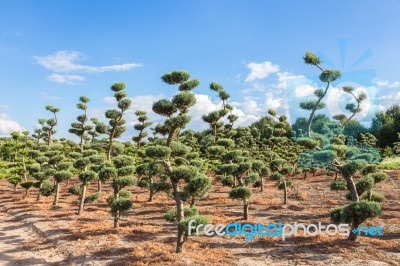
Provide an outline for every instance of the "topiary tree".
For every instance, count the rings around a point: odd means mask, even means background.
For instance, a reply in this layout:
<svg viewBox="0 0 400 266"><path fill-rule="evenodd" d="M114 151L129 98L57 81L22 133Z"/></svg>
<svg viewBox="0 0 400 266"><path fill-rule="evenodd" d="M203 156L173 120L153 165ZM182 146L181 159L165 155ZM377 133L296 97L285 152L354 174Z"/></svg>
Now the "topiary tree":
<svg viewBox="0 0 400 266"><path fill-rule="evenodd" d="M21 178L20 176L12 175L13 176L9 176L7 179L11 185L12 184L14 186L13 189L15 193L17 190L18 183L19 184L20 184L22 179Z"/></svg>
<svg viewBox="0 0 400 266"><path fill-rule="evenodd" d="M140 165L136 168L136 173L141 177L138 183L139 187L148 189L149 193L149 197L148 201L151 202L153 201L154 194L161 191L168 193L172 187L162 179L156 183L154 179L158 176L162 176L165 172L164 167L162 161L157 160L158 147L151 146L146 149L146 155L151 161L144 163Z"/></svg>
<svg viewBox="0 0 400 266"><path fill-rule="evenodd" d="M111 90L115 92L114 97L117 102L118 109L114 109L108 110L105 113L106 118L109 120L109 125L104 124L96 119L92 119L92 121L95 125L96 132L100 134L104 134L108 135L107 160L111 160L114 141L115 139L120 137L126 130L125 124L124 113L127 111L131 104L131 99L128 98L125 89L125 83L119 82L115 83L111 86Z"/></svg>
<svg viewBox="0 0 400 266"><path fill-rule="evenodd" d="M270 179L277 181L277 186L279 190L283 190L284 193L283 198L284 198L283 205L287 204L288 198L288 188L294 185L294 184L293 180L288 180L287 177L293 170L293 168L287 166L287 161L283 159L275 159L270 162L270 168L273 172L273 173L270 177Z"/></svg>
<svg viewBox="0 0 400 266"><path fill-rule="evenodd" d="M39 127L34 129L34 134L33 132L32 136L35 140L37 149L39 147L40 141L41 139L45 139L46 135L45 131L44 130L45 125L46 121L46 119L38 119L38 123Z"/></svg>
<svg viewBox="0 0 400 266"><path fill-rule="evenodd" d="M113 195L109 198L108 202L111 207L111 212L114 218L114 228L118 228L122 213L127 211L132 207L132 203L130 199L131 193L123 188L133 185L137 182L135 175L134 177L135 167L131 165L133 165L135 160L131 157L126 155L119 155L114 158L112 162L114 166L110 166L102 168L99 174L104 179L108 179L111 181L111 185L113 189Z"/></svg>
<svg viewBox="0 0 400 266"><path fill-rule="evenodd" d="M333 118L341 122L341 124L345 126L345 125L349 123L356 114L361 112L362 111L361 107L361 103L367 99L367 95L365 93L361 93L357 96L355 95L354 88L351 86L345 86L342 88L344 92L350 94L356 103L352 102L347 103L345 107L345 109L349 111L352 114L348 117L344 114L340 114L333 116Z"/></svg>
<svg viewBox="0 0 400 266"><path fill-rule="evenodd" d="M155 113L167 117L164 123L157 125L156 131L168 137L165 142L157 146L155 156L162 160L167 174L171 183L173 191L173 197L175 201L176 209L177 237L176 252L181 254L185 236L184 230L186 221L184 213L184 200L190 193L181 185L185 184L188 185L192 178L196 177L198 173L198 169L194 166L182 164L175 165L174 157L183 157L190 152L190 148L183 144L178 142L174 146L174 141L179 135L179 131L185 127L189 122L191 118L188 114L189 109L196 103L196 96L190 91L199 85L199 81L195 79L190 80L190 76L188 72L184 71L174 71L169 73L164 74L161 79L166 83L170 85L179 85L179 93L173 96L172 100L166 99L162 99L154 103L152 108ZM197 220L202 216L195 216Z"/></svg>
<svg viewBox="0 0 400 266"><path fill-rule="evenodd" d="M137 145L138 148L140 148L143 142L141 141L148 136L148 134L145 130L152 125L152 122L149 122L148 119L147 114L145 111L137 110L135 113L135 114L138 118L139 123L135 124L134 126L135 130L138 130L139 132L140 133L136 136L132 137L133 141L135 141Z"/></svg>
<svg viewBox="0 0 400 266"><path fill-rule="evenodd" d="M78 136L80 140L79 143L80 151L83 152L84 148L84 143L85 141L88 137L88 132L94 129L92 125L88 125L86 124L88 120L87 113L87 104L90 100L88 97L82 96L79 99L79 103L77 104L77 108L81 110L82 114L77 117L77 122L72 123L69 132Z"/></svg>
<svg viewBox="0 0 400 266"><path fill-rule="evenodd" d="M218 83L214 82L210 83L210 89L214 91L218 92L218 96L222 102L222 108L211 112L209 114L205 115L202 116L203 121L209 124L213 134L213 144L215 145L217 141L218 137L218 129L222 128L223 124L224 123L219 121L225 116L233 109L231 105L227 104L226 102L230 97L230 95L224 90L223 86ZM232 127L233 125L234 120L236 120L234 116L229 117L231 122L232 120Z"/></svg>
<svg viewBox="0 0 400 266"><path fill-rule="evenodd" d="M57 171L54 175L54 178L56 182L55 189L55 198L53 204L54 206L58 206L59 200L60 188L60 184L61 182L69 180L71 177L72 179L72 173L68 171L64 170L59 170L61 171Z"/></svg>
<svg viewBox="0 0 400 266"><path fill-rule="evenodd" d="M96 150L88 149L90 150L85 150L81 156L74 154L69 155L75 157L74 167L79 171L79 179L82 185L70 188L69 192L76 195L80 198L79 202L78 215L80 215L83 213L85 204L93 202L99 198L102 193L99 191L93 194L86 196L87 187L93 182L97 180L98 176L96 172L100 171L100 169L106 158L102 156L98 155Z"/></svg>
<svg viewBox="0 0 400 266"><path fill-rule="evenodd" d="M56 107L52 106L49 105L44 108L52 113L53 113L53 118L46 120L46 126L45 124L42 128L44 134L43 135L49 147L52 142L52 138L53 136L56 132L55 128L58 122L56 113L60 111L60 109Z"/></svg>
<svg viewBox="0 0 400 266"><path fill-rule="evenodd" d="M321 62L320 58L311 52L307 51L303 59L306 64L312 65L318 68L321 72L319 77L320 81L326 83L325 89L318 89L313 92L317 98L316 100L310 100L304 101L300 103L300 108L311 111L310 115L307 121L306 132L308 137L311 138L311 127L313 119L317 110L324 109L325 105L322 101L324 97L325 97L332 82L340 78L341 74L339 70L325 69L321 67Z"/></svg>
<svg viewBox="0 0 400 266"><path fill-rule="evenodd" d="M25 181L27 182L24 182L20 184L22 188L23 187L25 190L25 196L24 196L25 198L28 197L29 193L29 189L34 186L34 182L30 181Z"/></svg>
<svg viewBox="0 0 400 266"><path fill-rule="evenodd" d="M243 219L246 220L248 219L249 201L250 197L252 196L252 192L250 188L242 186L239 186L232 189L229 194L229 197L233 199L239 199L243 201Z"/></svg>
<svg viewBox="0 0 400 266"><path fill-rule="evenodd" d="M380 205L376 202L366 201L365 199L360 201L353 202L345 206L333 209L331 212L331 220L336 223L344 222L351 224L351 227L357 229L362 223L368 219L373 218L381 214L381 209ZM357 239L358 234L350 230L349 240L354 241Z"/></svg>

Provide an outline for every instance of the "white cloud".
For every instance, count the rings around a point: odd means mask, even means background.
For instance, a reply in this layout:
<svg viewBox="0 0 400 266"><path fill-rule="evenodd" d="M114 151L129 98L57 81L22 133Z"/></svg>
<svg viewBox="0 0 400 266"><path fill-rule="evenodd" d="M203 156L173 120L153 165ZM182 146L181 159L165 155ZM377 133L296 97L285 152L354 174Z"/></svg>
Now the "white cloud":
<svg viewBox="0 0 400 266"><path fill-rule="evenodd" d="M7 135L15 131L19 131L24 129L16 122L11 119L8 115L4 113L0 113L0 135Z"/></svg>
<svg viewBox="0 0 400 266"><path fill-rule="evenodd" d="M280 107L281 107L283 99L274 97L274 96L271 92L267 93L266 94L265 104L267 109L276 109Z"/></svg>
<svg viewBox="0 0 400 266"><path fill-rule="evenodd" d="M60 97L56 96L50 95L44 92L41 92L40 94L43 99L56 100L62 99Z"/></svg>
<svg viewBox="0 0 400 266"><path fill-rule="evenodd" d="M295 91L296 97L303 97L311 95L313 95L315 88L313 86L309 85L298 85L300 86L296 86Z"/></svg>
<svg viewBox="0 0 400 266"><path fill-rule="evenodd" d="M49 77L48 75L48 80L62 84L72 85L77 83L82 82L86 79L81 73L100 73L106 72L125 71L141 66L141 64L135 63L129 63L112 65L98 66L93 66L81 64L77 63L77 61L82 60L85 56L76 51L59 51L55 53L45 56L36 56L32 57L36 60L36 63L53 72ZM74 73L80 73L79 75Z"/></svg>
<svg viewBox="0 0 400 266"><path fill-rule="evenodd" d="M0 108L3 109L9 109L9 106L5 104L1 104L3 105L0 105Z"/></svg>
<svg viewBox="0 0 400 266"><path fill-rule="evenodd" d="M48 75L48 80L58 83L63 84L68 84L72 85L85 80L85 77L83 76L77 75L59 74L54 73L49 76Z"/></svg>
<svg viewBox="0 0 400 266"><path fill-rule="evenodd" d="M381 87L391 88L400 87L400 82L396 81L395 82L391 82L384 80L376 79L375 82L376 86Z"/></svg>
<svg viewBox="0 0 400 266"><path fill-rule="evenodd" d="M279 72L278 74L277 72L278 80L278 84L274 87L281 89L286 89L287 87L287 82L288 80L297 79L302 79L306 78L302 75L294 75L288 72Z"/></svg>
<svg viewBox="0 0 400 266"><path fill-rule="evenodd" d="M396 93L398 94L391 94L385 95L380 97L379 100L400 100L400 92Z"/></svg>
<svg viewBox="0 0 400 266"><path fill-rule="evenodd" d="M75 72L73 71L96 73L100 72L115 71L122 71L129 70L133 68L141 66L141 64L133 63L120 64L116 65L98 66L93 66L77 64L76 61L82 59L83 55L78 52L74 51L60 51L53 54L45 56L34 56L34 58L38 64L46 68L55 72Z"/></svg>
<svg viewBox="0 0 400 266"><path fill-rule="evenodd" d="M264 61L266 62L258 63L250 63L246 65L250 70L250 74L246 77L245 82L249 82L254 81L258 79L263 79L267 77L271 74L278 72L280 69L278 65L274 65L274 64L268 61Z"/></svg>

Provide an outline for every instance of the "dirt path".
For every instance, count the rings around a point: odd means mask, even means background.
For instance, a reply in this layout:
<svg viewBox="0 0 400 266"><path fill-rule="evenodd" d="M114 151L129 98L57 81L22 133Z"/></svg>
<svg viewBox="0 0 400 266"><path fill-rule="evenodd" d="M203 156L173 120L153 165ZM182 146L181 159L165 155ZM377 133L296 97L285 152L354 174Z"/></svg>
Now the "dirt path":
<svg viewBox="0 0 400 266"><path fill-rule="evenodd" d="M23 265L50 265L53 263L59 262L63 260L62 256L58 254L57 250L44 240L39 234L34 231L32 227L24 223L16 221L8 214L3 211L0 214L0 266Z"/></svg>

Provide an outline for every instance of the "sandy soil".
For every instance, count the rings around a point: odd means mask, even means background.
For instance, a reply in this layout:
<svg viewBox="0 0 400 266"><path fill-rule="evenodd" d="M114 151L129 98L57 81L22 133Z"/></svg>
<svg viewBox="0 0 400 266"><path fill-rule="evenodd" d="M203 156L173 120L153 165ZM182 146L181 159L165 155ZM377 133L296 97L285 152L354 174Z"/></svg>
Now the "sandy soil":
<svg viewBox="0 0 400 266"><path fill-rule="evenodd" d="M383 193L387 199L382 205L383 214L378 218L368 221L366 225L374 225L378 223L384 228L384 237L360 237L356 243L350 243L343 237L292 237L284 241L276 237L258 237L249 242L242 237L217 237L193 236L184 244L184 253L180 255L175 254L175 226L165 221L162 214L174 206L173 201L163 194L156 195L153 202L147 202L147 192L136 187L130 188L132 192L133 209L125 215L118 231L112 228L112 220L105 200L111 192L109 185L104 185L105 191L100 201L87 206L83 215L77 216L77 198L67 192L67 185L62 183L60 205L57 209L52 206L52 197L43 197L40 202L36 202L35 197L37 190L33 189L29 192L29 196L25 199L23 188L13 193L12 186L5 180L0 180L0 265L238 265L242 266L265 265L400 265L400 182L399 173L389 172L391 179L377 186L376 191ZM282 206L282 191L277 190L275 181L267 181L265 191L261 193L255 188L251 201L249 223L261 222L266 223L279 221L313 223L320 221L325 224L329 223L329 210L345 203L344 192L329 191L329 184L334 178L322 175L303 180L301 176L295 178L296 184L292 190L288 206ZM200 200L197 204L203 214L209 215L213 224L241 221L242 209L241 203L230 200L227 196L230 189L215 182L212 191L207 198ZM88 191L96 191L94 184ZM69 186L78 183L75 178Z"/></svg>

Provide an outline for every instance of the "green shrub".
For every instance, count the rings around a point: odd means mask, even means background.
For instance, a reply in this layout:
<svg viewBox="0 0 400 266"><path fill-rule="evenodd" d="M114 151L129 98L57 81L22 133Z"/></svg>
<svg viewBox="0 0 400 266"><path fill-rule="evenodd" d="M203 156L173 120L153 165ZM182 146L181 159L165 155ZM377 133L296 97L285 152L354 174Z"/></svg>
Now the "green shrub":
<svg viewBox="0 0 400 266"><path fill-rule="evenodd" d="M371 201L378 202L383 202L385 199L384 195L380 193L373 191L372 190L371 197ZM368 200L368 192L369 191L365 192L360 196L360 200Z"/></svg>
<svg viewBox="0 0 400 266"><path fill-rule="evenodd" d="M99 197L100 199L101 193L99 192L95 192L97 193L92 194L84 199L84 203L86 204L88 203L92 203L98 199Z"/></svg>
<svg viewBox="0 0 400 266"><path fill-rule="evenodd" d="M330 185L330 189L333 190L345 190L347 189L347 185L345 181L343 180L337 180L333 182Z"/></svg>
<svg viewBox="0 0 400 266"><path fill-rule="evenodd" d="M379 169L395 170L399 170L400 168L400 157L395 157L397 158L387 158L382 161L378 166Z"/></svg>

